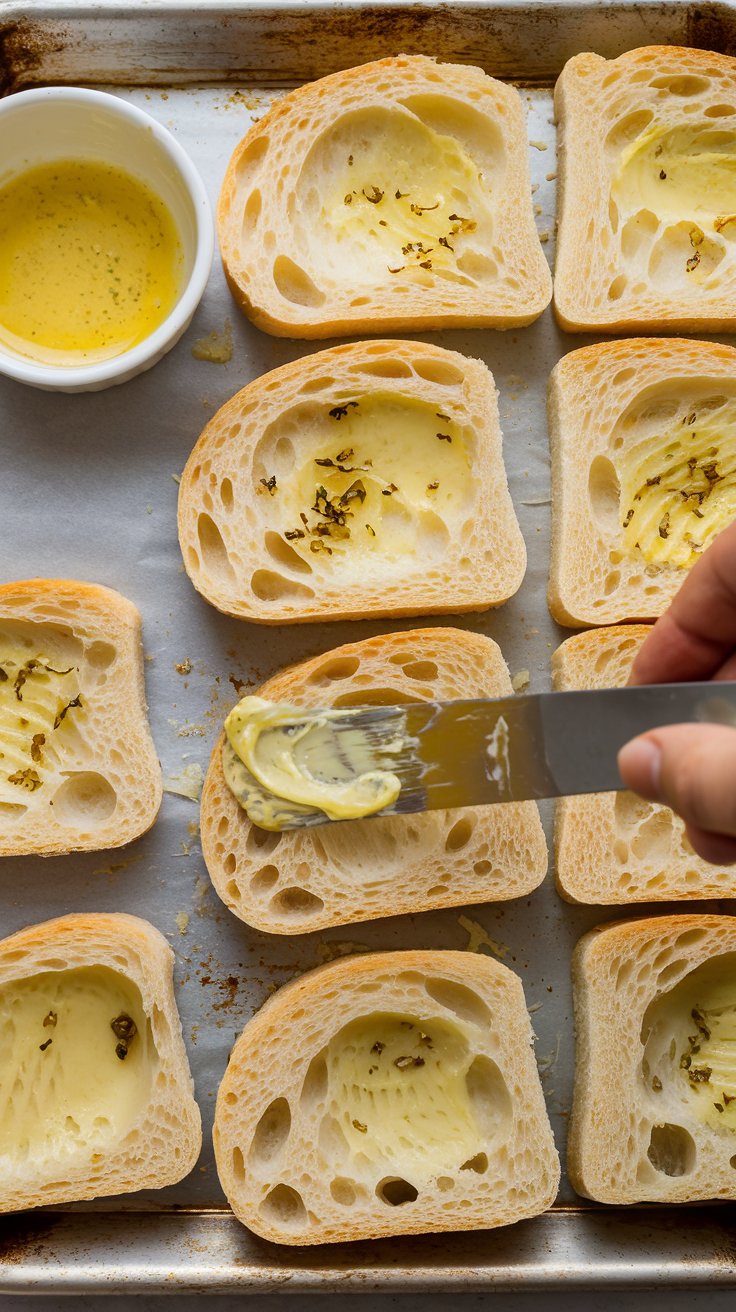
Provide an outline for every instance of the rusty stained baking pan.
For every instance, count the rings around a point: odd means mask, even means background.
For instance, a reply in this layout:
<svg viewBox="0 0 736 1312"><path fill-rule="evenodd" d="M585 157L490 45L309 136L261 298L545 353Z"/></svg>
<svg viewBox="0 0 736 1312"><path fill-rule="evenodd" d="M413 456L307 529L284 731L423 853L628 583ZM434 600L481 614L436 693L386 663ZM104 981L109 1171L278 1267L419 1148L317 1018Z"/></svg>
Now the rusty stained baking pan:
<svg viewBox="0 0 736 1312"><path fill-rule="evenodd" d="M552 1212L506 1229L300 1249L271 1246L242 1228L226 1207L215 1174L209 1137L214 1099L234 1036L276 985L325 960L365 949L473 947L499 954L522 978L538 1038L537 1057L558 1146L563 1153L572 1084L573 1043L568 962L573 943L591 924L621 916L621 909L570 907L557 898L551 874L532 899L407 916L286 939L257 933L230 916L210 888L197 843L195 805L169 793L153 831L120 853L89 853L44 863L28 858L0 861L3 933L68 910L129 910L152 920L175 947L177 996L205 1129L205 1146L197 1169L181 1184L162 1191L0 1218L0 1292L51 1293L370 1289L397 1290L548 1289L564 1284L580 1287L728 1286L736 1284L734 1207L602 1209L581 1203L566 1183ZM167 777L204 766L236 687L253 686L283 665L347 641L428 621L369 621L265 630L220 616L197 597L182 572L175 531L176 477L207 418L245 381L317 347L261 335L236 311L217 267L191 329L163 362L125 387L81 398L39 393L0 378L0 519L3 579L39 574L96 579L127 594L143 612L147 686L154 736ZM610 56L644 43L689 44L736 54L736 4L649 1L600 3L461 0L443 4L319 2L72 3L0 3L0 85L4 93L50 82L108 86L165 122L192 155L214 199L231 149L282 87L387 54L418 52L475 64L519 84L529 113L530 158L540 236L551 258L554 245L555 168L550 86L567 58L585 48ZM434 340L487 361L498 384L508 479L530 557L527 577L518 595L496 611L451 621L497 639L513 672L528 668L533 691L549 687L549 653L565 634L551 622L544 598L549 546L549 485L544 397L548 373L562 353L589 340L562 335L549 313L520 333L447 332ZM232 320L234 360L222 367L191 359L192 344ZM549 837L551 808L541 807Z"/></svg>

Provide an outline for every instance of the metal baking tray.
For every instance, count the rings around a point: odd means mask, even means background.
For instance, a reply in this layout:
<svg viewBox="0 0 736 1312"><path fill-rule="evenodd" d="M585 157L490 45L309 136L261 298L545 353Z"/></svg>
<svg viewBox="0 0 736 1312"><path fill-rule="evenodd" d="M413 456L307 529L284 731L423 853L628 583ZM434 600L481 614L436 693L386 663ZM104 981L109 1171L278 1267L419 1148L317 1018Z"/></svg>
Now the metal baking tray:
<svg viewBox="0 0 736 1312"><path fill-rule="evenodd" d="M175 983L205 1131L202 1159L189 1178L166 1190L4 1218L0 1222L0 1292L42 1293L413 1289L550 1288L559 1284L622 1287L736 1284L736 1246L732 1207L603 1209L581 1203L566 1183L552 1212L508 1229L295 1250L266 1244L238 1225L225 1205L214 1167L209 1134L216 1091L235 1035L276 986L327 959L368 949L447 948L491 951L520 974L533 1015L540 1072L559 1149L563 1155L574 1064L568 958L582 931L621 912L570 907L556 896L552 875L530 899L387 919L289 939L260 934L231 917L211 888L200 853L195 802L167 791L159 821L148 835L124 850L50 859L4 859L0 865L2 933L71 910L127 910L148 918L166 934L176 953ZM233 680L252 686L285 664L378 632L412 627L412 621L372 621L265 629L223 617L198 598L183 571L176 536L176 478L205 422L234 391L258 374L320 347L261 335L234 307L217 266L192 328L156 369L121 387L90 395L53 395L0 379L0 536L3 580L39 575L76 577L108 584L130 597L143 612L148 694L154 735L170 788L205 767L224 712L235 696ZM391 53L420 53L476 64L518 85L529 110L530 160L540 234L551 259L554 245L555 153L551 88L565 60L580 49L612 56L636 45L678 43L736 53L736 4L653 0L601 3L464 0L450 4L256 0L131 0L127 3L4 2L0 4L0 92L59 82L107 87L165 122L191 154L214 199L231 149L283 87ZM497 639L513 673L528 669L533 691L548 688L551 651L565 635L553 625L544 602L549 540L549 480L545 404L546 377L561 354L590 340L562 335L548 311L535 325L515 332L454 331L427 338L487 361L497 381L510 487L529 551L528 573L518 596L495 612L448 621ZM232 323L233 360L221 366L192 358L193 344ZM551 808L542 806L549 838Z"/></svg>

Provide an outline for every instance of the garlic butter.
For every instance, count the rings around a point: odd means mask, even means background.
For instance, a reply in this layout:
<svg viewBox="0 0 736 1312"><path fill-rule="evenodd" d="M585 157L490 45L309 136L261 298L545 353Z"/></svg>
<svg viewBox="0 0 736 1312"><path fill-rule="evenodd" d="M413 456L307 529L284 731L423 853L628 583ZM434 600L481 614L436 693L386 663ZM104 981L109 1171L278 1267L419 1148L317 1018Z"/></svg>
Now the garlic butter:
<svg viewBox="0 0 736 1312"><path fill-rule="evenodd" d="M95 966L40 973L0 987L0 1161L5 1178L39 1161L58 1162L60 1172L77 1165L88 1170L91 1153L117 1149L147 1105L158 1059L138 988L125 977L107 967Z"/></svg>
<svg viewBox="0 0 736 1312"><path fill-rule="evenodd" d="M449 538L465 523L479 498L471 464L475 451L472 435L445 409L409 395L379 392L335 397L335 402L304 418L295 455L280 461L264 453L263 462L256 461L256 491L261 514L311 570L348 583L364 577L394 579L398 567L402 574L425 569L428 559L443 558ZM278 431L273 431L268 448L278 451Z"/></svg>
<svg viewBox="0 0 736 1312"><path fill-rule="evenodd" d="M183 248L173 219L164 203L145 184L123 170L98 160L63 159L33 167L0 186L0 345L35 362L73 367L118 356L144 340L165 320L178 300L183 278Z"/></svg>
<svg viewBox="0 0 736 1312"><path fill-rule="evenodd" d="M320 203L310 202L315 212L306 235L321 268L329 268L338 278L349 275L353 287L371 286L391 280L427 283L438 277L451 283L472 284L478 276L492 277L498 270L485 255L493 239L491 182L458 139L434 130L428 123L401 109L372 109L341 117L332 131L324 134L308 157L301 174L304 194L316 193Z"/></svg>
<svg viewBox="0 0 736 1312"><path fill-rule="evenodd" d="M381 811L397 799L401 786L398 777L389 771L375 769L375 754L362 730L353 730L336 735L331 732L331 724L346 713L338 711L306 712L302 721L297 707L274 704L254 695L242 699L227 716L225 723L226 740L223 749L223 767L226 783L252 821L264 829L281 830L297 820L322 813L332 820L360 818ZM401 740L383 744L383 750L399 751Z"/></svg>
<svg viewBox="0 0 736 1312"><path fill-rule="evenodd" d="M327 1105L340 1127L353 1173L370 1177L378 1170L399 1171L415 1186L423 1187L439 1175L456 1173L487 1145L493 1131L502 1127L505 1102L502 1089L497 1106L486 1106L489 1124L481 1124L470 1095L469 1077L475 1054L464 1028L441 1018L421 1019L394 1013L374 1013L354 1019L333 1037L325 1052L327 1075Z"/></svg>
<svg viewBox="0 0 736 1312"><path fill-rule="evenodd" d="M666 222L695 218L712 230L716 220L731 216L736 223L736 140L732 130L694 123L672 127L652 126L641 134L622 152L612 189L613 198L625 213L644 208Z"/></svg>
<svg viewBox="0 0 736 1312"><path fill-rule="evenodd" d="M620 512L624 546L632 553L640 553L649 563L689 568L715 537L736 517L736 400L729 398L714 406L687 405L665 432L654 432L629 447L616 461L620 482Z"/></svg>

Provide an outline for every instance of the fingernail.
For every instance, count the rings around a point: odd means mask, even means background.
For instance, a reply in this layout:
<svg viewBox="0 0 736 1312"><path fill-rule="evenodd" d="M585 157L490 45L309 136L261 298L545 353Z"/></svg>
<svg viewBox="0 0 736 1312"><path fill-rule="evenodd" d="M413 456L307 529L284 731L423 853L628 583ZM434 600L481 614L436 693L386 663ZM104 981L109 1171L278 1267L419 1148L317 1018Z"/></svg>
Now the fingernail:
<svg viewBox="0 0 736 1312"><path fill-rule="evenodd" d="M630 788L651 801L661 800L659 791L662 755L660 747L648 737L640 737L632 740L623 747L618 754L618 768L624 783Z"/></svg>

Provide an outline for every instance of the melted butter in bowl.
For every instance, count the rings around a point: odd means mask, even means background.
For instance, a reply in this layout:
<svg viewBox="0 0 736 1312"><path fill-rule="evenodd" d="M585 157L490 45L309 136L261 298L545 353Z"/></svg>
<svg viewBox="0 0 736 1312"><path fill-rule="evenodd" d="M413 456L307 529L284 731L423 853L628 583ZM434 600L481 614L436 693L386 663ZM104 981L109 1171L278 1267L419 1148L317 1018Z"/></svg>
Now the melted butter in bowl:
<svg viewBox="0 0 736 1312"><path fill-rule="evenodd" d="M168 316L179 297L183 274L183 249L173 217L161 199L142 181L117 167L98 160L67 159L39 165L11 179L0 190L0 342L8 349L38 362L73 366L117 357L146 339Z"/></svg>
<svg viewBox="0 0 736 1312"><path fill-rule="evenodd" d="M189 324L206 285L213 257L214 237L208 197L195 167L171 133L152 117L121 96L76 87L45 87L13 94L0 101L0 372L36 388L69 392L93 391L126 381L157 363L176 343Z"/></svg>

